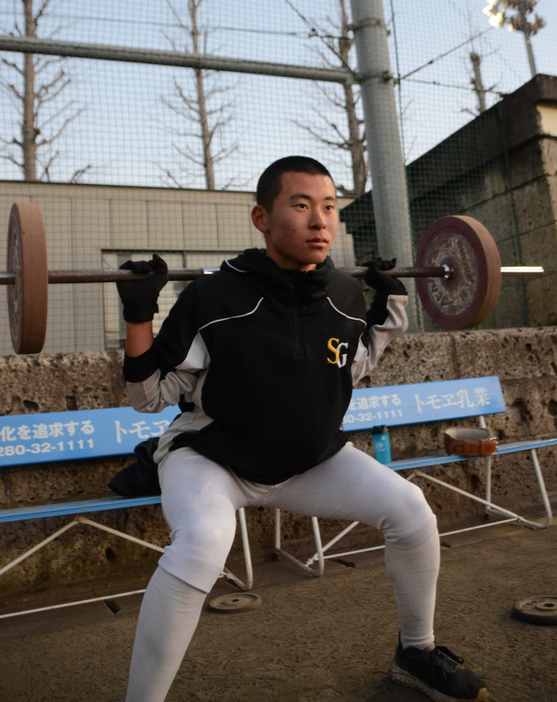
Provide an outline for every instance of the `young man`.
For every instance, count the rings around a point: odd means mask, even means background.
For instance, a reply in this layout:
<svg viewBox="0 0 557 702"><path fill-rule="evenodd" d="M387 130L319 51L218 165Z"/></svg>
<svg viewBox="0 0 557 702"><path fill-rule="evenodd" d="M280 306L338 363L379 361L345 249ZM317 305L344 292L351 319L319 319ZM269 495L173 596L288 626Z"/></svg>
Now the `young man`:
<svg viewBox="0 0 557 702"><path fill-rule="evenodd" d="M190 284L181 294L154 340L151 325L158 293L167 280L166 265L156 254L150 262L126 263L124 267L154 275L140 281L118 284L128 328L124 372L132 405L141 412L157 412L169 405L180 405L182 413L161 438L155 459L159 467L163 512L171 530L171 543L161 558L143 599L132 657L127 702L163 702L197 624L204 600L223 568L234 537L237 510L242 506L267 505L302 514L361 521L382 531L385 541L385 561L397 602L400 635L390 673L394 681L419 689L441 702L482 701L488 698L485 686L453 653L434 644L433 620L439 560L439 539L434 515L418 487L347 443L340 428L355 382L369 374L387 345L406 330L406 291L401 282L381 272L395 263L378 261L371 265L365 281L377 292L367 313L360 286L352 277L335 269L327 256L339 225L335 187L328 170L314 159L295 156L282 159L269 166L259 180L251 221L264 236L265 250L252 249L222 264L219 272Z"/></svg>

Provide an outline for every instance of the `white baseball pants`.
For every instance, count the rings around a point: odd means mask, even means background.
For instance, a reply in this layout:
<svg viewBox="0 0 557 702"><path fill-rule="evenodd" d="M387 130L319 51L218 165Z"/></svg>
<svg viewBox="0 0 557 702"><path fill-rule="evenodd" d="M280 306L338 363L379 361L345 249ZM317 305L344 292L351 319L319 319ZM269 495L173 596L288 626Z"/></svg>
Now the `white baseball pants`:
<svg viewBox="0 0 557 702"><path fill-rule="evenodd" d="M236 526L236 511L241 507L266 505L308 516L359 521L381 530L385 541L385 562L397 603L402 645L426 648L433 644L433 624L437 576L439 568L439 540L435 517L419 488L373 458L348 444L327 461L278 485L269 486L242 480L223 467L187 448L171 451L159 466L163 512L171 531L171 544L166 549L145 594L139 618L132 658L126 702L163 702L195 630L204 601L223 568L234 538Z"/></svg>

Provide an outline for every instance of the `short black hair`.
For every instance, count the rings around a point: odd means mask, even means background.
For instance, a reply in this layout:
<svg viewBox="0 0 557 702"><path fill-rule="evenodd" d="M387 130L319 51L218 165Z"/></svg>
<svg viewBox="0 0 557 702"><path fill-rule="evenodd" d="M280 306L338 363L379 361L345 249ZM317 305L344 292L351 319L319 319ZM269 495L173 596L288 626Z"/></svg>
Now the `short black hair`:
<svg viewBox="0 0 557 702"><path fill-rule="evenodd" d="M282 183L282 175L287 172L291 172L306 173L312 175L323 175L327 176L333 180L331 175L327 168L318 161L310 157L302 156L290 156L279 159L266 168L259 178L256 191L256 202L270 212L273 206L274 201L280 192Z"/></svg>

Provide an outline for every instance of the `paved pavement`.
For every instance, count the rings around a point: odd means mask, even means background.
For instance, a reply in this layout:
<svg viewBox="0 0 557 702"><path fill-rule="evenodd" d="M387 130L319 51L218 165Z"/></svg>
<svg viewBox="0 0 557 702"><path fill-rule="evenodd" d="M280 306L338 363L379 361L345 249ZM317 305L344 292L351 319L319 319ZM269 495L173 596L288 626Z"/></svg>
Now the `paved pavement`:
<svg viewBox="0 0 557 702"><path fill-rule="evenodd" d="M167 702L418 702L426 699L420 693L394 685L385 674L398 636L393 600L379 550L341 563L328 562L324 577L316 579L309 577L287 562L270 562L256 566L254 592L262 599L259 608L226 614L206 607L189 651L170 692ZM493 702L557 702L557 626L527 623L510 616L516 602L534 596L557 597L557 526L542 531L506 524L442 539L442 567L439 586L436 632L438 641L450 647L487 681ZM111 597L86 605L0 619L0 702L123 702L128 664L141 595L124 597ZM207 601L238 591L224 581L219 581ZM105 584L96 584L97 592L106 593ZM65 599L69 593L50 593ZM142 584L121 583L126 588Z"/></svg>

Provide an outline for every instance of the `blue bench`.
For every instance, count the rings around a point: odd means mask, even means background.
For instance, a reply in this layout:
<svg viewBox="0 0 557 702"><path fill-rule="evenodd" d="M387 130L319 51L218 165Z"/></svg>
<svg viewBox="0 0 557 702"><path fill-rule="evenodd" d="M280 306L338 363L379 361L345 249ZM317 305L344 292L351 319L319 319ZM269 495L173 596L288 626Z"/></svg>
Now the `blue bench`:
<svg viewBox="0 0 557 702"><path fill-rule="evenodd" d="M444 533L447 535L507 522L517 522L530 527L545 528L552 523L552 511L537 454L538 449L557 445L557 438L524 440L498 444L496 454L473 459L484 461L486 491L485 498L461 489L440 478L429 475L422 470L435 466L448 465L472 459L444 453L394 460L386 464L393 470L409 470L408 479L422 478L484 505L486 512L502 518L498 520ZM506 412L505 402L498 376L359 389L354 390L351 403L343 421L343 428L346 432L369 430L379 426L393 427L416 424L439 422L458 422L463 419L477 418L481 428L486 428L485 416ZM545 513L542 521L534 521L492 502L492 463L501 456L524 451L530 454ZM281 543L280 513L277 509L275 516L275 551L314 576L322 575L326 558L337 558L373 550L382 546L331 553L331 549L359 523L354 521L323 546L318 519L311 517L316 550L308 560L301 561L284 550Z"/></svg>
<svg viewBox="0 0 557 702"><path fill-rule="evenodd" d="M142 414L128 407L8 416L0 417L0 467L85 459L97 460L101 458L134 454L134 447L141 441L161 435L179 412L175 407L166 408L162 413L150 415ZM160 495L143 497L106 496L87 500L57 502L41 505L25 505L14 507L0 507L0 521L5 523L72 515L76 517L40 542L0 568L0 576L76 525L85 524L162 553L164 548L107 526L86 516L97 512L160 504ZM243 590L251 589L253 582L253 570L245 514L241 508L238 512L246 570L245 582L228 569L224 569L222 575Z"/></svg>
<svg viewBox="0 0 557 702"><path fill-rule="evenodd" d="M146 415L127 407L0 417L0 467L82 459L96 460L106 457L132 454L138 442L161 434L177 414L176 408L168 408L160 414ZM506 411L499 379L494 377L480 378L353 390L351 404L342 424L345 431L360 431L383 425L391 427L427 422L452 421L474 417L485 427L485 416ZM0 522L12 522L74 515L74 519L33 547L0 568L1 575L76 525L86 524L159 552L163 551L162 547L111 528L86 516L96 512L160 504L160 496L126 498L109 496L88 500L57 502L51 504L0 507ZM421 469L468 460L460 456L437 454L393 461L388 465L394 470L410 470L409 479L424 478L483 504L489 512L502 516L502 520L470 528L480 528L505 521L514 521L538 528L548 527L553 517L536 451L540 448L557 445L557 438L499 444L496 456L523 451L530 452L545 511L545 518L541 523L530 520L492 502L491 491L491 472L493 456L485 457L486 491L485 499L456 487L447 482L426 474ZM318 518L311 517L316 551L305 563L286 552L281 546L281 514L278 508L275 512L275 551L313 575L322 575L326 559L369 551L378 546L331 554L330 549L358 523L353 522L326 544L322 545ZM253 571L244 508L238 511L246 569L245 582L225 567L222 575L246 591L253 586Z"/></svg>

